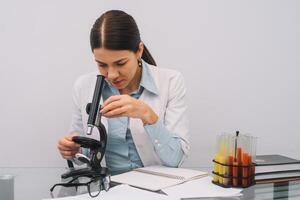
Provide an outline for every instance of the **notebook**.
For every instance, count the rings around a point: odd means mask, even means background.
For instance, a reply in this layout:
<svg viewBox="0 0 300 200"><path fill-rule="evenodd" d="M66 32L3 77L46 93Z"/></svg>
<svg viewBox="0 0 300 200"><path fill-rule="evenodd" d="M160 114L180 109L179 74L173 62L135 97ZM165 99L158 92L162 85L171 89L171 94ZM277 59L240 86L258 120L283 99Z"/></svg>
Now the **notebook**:
<svg viewBox="0 0 300 200"><path fill-rule="evenodd" d="M203 177L208 175L209 173L196 170L187 169L181 168L173 168L161 166L151 166L147 167L139 168L132 170L132 171L117 175L111 177L111 181L130 185L136 187L152 191L158 191L165 188Z"/></svg>
<svg viewBox="0 0 300 200"><path fill-rule="evenodd" d="M255 165L256 165L255 170L256 175L264 174L269 173L277 172L296 171L300 170L300 161L296 159L290 158L282 155L278 155L274 154L275 155L260 155L256 156Z"/></svg>
<svg viewBox="0 0 300 200"><path fill-rule="evenodd" d="M276 180L280 181L282 179L287 179L291 180L291 181L295 179L295 180L299 180L300 178L300 169L299 171L295 171L279 172L268 173L256 175L255 178L256 183L265 181L269 181L273 180L276 181Z"/></svg>

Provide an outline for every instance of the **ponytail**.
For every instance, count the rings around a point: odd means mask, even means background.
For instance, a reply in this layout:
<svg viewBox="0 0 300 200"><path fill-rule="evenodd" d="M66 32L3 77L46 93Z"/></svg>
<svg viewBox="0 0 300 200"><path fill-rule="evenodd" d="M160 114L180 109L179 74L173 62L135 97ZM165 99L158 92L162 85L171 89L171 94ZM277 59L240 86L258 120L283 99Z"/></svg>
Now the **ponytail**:
<svg viewBox="0 0 300 200"><path fill-rule="evenodd" d="M144 43L144 48L142 56L142 59L149 64L156 66L156 63L154 59L149 51L145 45Z"/></svg>

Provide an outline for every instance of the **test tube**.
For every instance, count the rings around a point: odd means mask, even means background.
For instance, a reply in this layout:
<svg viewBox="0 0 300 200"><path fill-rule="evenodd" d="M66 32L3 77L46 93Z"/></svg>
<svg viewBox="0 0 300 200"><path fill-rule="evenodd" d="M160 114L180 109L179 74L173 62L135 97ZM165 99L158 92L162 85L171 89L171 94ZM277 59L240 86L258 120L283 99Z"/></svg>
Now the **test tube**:
<svg viewBox="0 0 300 200"><path fill-rule="evenodd" d="M228 161L229 147L229 134L227 133L223 133L222 136L222 141L220 151L221 158L220 156L220 162L222 163L221 168L221 175L223 176L222 179L222 184L225 186L227 186L229 181L228 177L229 169L228 165Z"/></svg>
<svg viewBox="0 0 300 200"><path fill-rule="evenodd" d="M213 182L218 183L219 183L219 175L218 177L219 171L219 164L216 162L219 162L220 158L219 160L219 152L221 136L219 135L218 134L217 139L215 153L214 160L217 161L212 164L214 165L213 168L214 173L213 178Z"/></svg>
<svg viewBox="0 0 300 200"><path fill-rule="evenodd" d="M225 142L224 157L224 176L225 176L223 184L226 186L227 186L230 184L230 180L231 172L230 174L231 168L232 167L228 166L232 164L232 159L230 159L231 142L231 136L230 134L226 134L224 140L225 140L224 144Z"/></svg>
<svg viewBox="0 0 300 200"><path fill-rule="evenodd" d="M249 170L249 155L250 137L246 135L244 135L240 138L242 138L243 154L242 152L242 173L241 182L243 187L247 187L248 186Z"/></svg>
<svg viewBox="0 0 300 200"><path fill-rule="evenodd" d="M237 131L234 137L234 155L232 171L233 179L232 181L232 185L236 187L237 186L239 185L239 174L240 176L239 170L240 172L239 168L241 161L241 155L242 151L240 147L240 145L239 132Z"/></svg>
<svg viewBox="0 0 300 200"><path fill-rule="evenodd" d="M249 161L250 163L250 169L249 176L251 177L250 179L250 183L248 184L252 184L254 181L255 170L255 166L253 162L254 160L255 162L256 156L256 149L257 141L257 137L253 137L252 135L251 139L250 152L251 150L250 155Z"/></svg>
<svg viewBox="0 0 300 200"><path fill-rule="evenodd" d="M226 144L226 135L223 133L221 136L220 140L219 157L219 164L220 162L219 169L219 174L220 174L219 178L219 182L220 184L224 184L225 180L223 176L225 175L225 165L224 167L225 161L225 152L226 146L225 148Z"/></svg>
<svg viewBox="0 0 300 200"><path fill-rule="evenodd" d="M234 137L233 135L229 135L228 138L228 156L227 160L228 170L228 175L230 178L228 180L228 184L231 185L232 185L232 178L233 174L232 169L233 169L234 153Z"/></svg>

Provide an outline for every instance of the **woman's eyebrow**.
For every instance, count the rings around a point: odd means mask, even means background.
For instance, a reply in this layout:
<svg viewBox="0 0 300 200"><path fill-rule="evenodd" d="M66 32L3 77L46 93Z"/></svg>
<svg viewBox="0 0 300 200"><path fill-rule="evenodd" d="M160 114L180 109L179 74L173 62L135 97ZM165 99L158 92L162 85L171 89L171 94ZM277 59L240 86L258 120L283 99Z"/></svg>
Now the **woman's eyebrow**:
<svg viewBox="0 0 300 200"><path fill-rule="evenodd" d="M119 62L127 60L126 56L125 58L122 58L114 62L115 63L119 63Z"/></svg>
<svg viewBox="0 0 300 200"><path fill-rule="evenodd" d="M96 62L100 64L107 64L105 63L104 63L95 59Z"/></svg>
<svg viewBox="0 0 300 200"><path fill-rule="evenodd" d="M115 61L112 63L118 63L127 59L126 57L124 58L122 58ZM96 59L95 60L96 62L100 64L107 64Z"/></svg>

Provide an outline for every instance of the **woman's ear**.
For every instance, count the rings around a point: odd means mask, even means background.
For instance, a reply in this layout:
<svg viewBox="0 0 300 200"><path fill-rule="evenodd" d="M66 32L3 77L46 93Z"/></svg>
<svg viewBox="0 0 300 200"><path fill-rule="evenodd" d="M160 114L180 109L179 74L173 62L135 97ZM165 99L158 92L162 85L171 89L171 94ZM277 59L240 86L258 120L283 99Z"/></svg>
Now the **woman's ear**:
<svg viewBox="0 0 300 200"><path fill-rule="evenodd" d="M140 42L139 45L138 49L136 53L137 59L140 59L142 56L144 50L144 46L143 42Z"/></svg>

